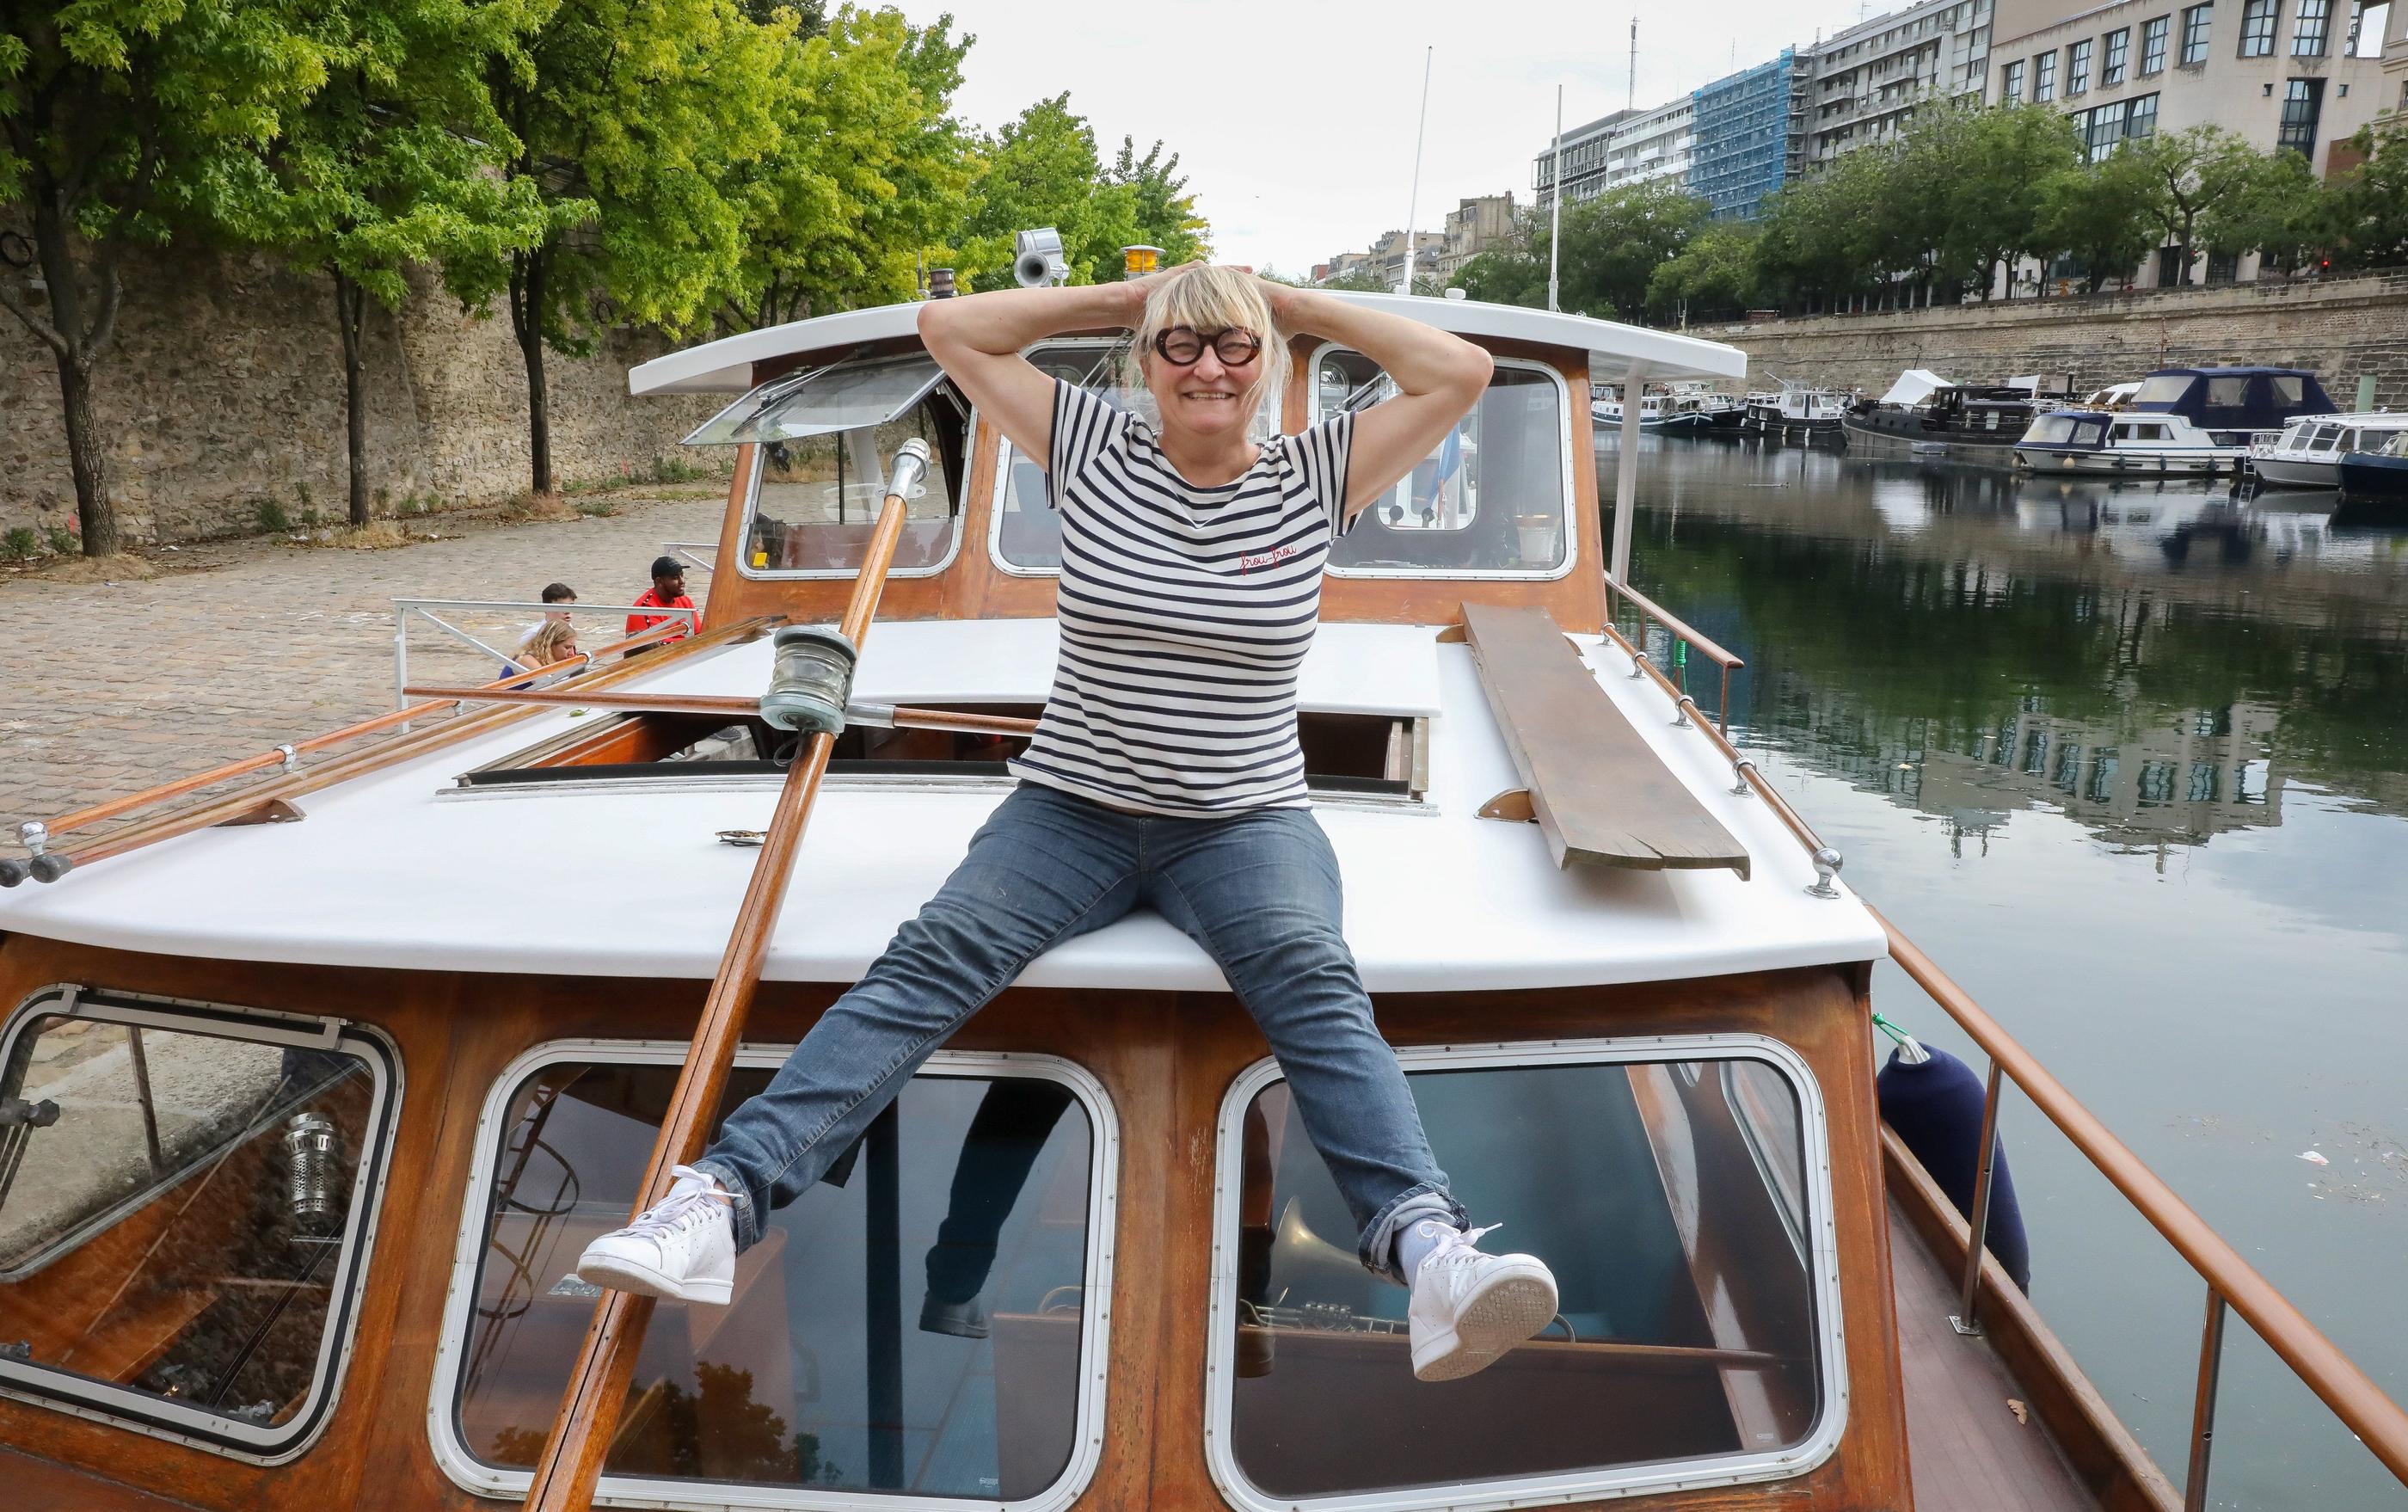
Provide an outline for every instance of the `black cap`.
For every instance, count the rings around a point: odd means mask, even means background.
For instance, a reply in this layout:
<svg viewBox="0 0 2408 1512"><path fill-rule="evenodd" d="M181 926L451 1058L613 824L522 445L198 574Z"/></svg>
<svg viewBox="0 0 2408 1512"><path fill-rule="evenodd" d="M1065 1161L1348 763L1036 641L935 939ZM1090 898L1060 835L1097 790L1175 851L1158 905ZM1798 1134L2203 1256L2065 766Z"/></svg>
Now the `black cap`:
<svg viewBox="0 0 2408 1512"><path fill-rule="evenodd" d="M655 559L652 566L651 574L653 579L674 576L682 576L684 569L683 564L674 556L664 555Z"/></svg>

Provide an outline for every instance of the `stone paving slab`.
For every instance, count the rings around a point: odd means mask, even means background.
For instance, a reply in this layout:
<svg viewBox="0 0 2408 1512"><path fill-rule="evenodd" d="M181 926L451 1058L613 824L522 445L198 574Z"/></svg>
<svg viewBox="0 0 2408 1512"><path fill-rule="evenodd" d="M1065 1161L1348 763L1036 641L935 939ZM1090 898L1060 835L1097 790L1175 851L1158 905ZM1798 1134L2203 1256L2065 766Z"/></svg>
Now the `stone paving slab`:
<svg viewBox="0 0 2408 1512"><path fill-rule="evenodd" d="M352 551L255 540L196 544L155 559L179 565L149 581L73 585L29 575L0 576L0 613L7 628L0 660L0 854L17 854L15 825L133 792L392 710L394 598L535 600L547 582L566 581L587 604L626 603L649 586L648 567L666 541L716 540L724 498L714 490L707 497L611 497L618 513L566 522L509 524L439 515L413 527L445 537L382 551ZM488 681L495 664L429 627L411 634L411 677ZM580 639L589 648L620 638L616 622L583 616ZM532 615L468 616L466 627L503 636ZM689 588L700 601L710 576L690 569Z"/></svg>

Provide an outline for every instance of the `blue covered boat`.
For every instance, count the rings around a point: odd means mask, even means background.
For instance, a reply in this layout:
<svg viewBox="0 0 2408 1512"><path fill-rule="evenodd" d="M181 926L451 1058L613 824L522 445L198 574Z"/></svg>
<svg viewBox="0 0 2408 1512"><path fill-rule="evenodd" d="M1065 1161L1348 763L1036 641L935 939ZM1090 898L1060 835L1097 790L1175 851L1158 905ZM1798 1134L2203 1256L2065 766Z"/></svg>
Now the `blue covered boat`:
<svg viewBox="0 0 2408 1512"><path fill-rule="evenodd" d="M2041 412L2014 449L2016 466L2037 471L2143 476L2194 476L2240 471L2253 443L2272 442L2292 418L2337 411L2313 373L2293 367L2168 367L2150 373L2127 407L2120 410L2058 410Z"/></svg>

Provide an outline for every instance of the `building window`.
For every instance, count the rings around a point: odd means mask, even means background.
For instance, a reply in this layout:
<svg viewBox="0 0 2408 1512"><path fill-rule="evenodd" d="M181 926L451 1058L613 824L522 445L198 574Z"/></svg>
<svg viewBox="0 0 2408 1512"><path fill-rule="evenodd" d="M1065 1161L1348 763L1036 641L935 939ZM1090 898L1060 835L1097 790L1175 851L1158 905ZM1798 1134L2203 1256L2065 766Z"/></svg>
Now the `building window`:
<svg viewBox="0 0 2408 1512"><path fill-rule="evenodd" d="M2154 136L2157 117L2158 96L2153 93L2132 99L2129 103L2123 132L2124 139L2137 139Z"/></svg>
<svg viewBox="0 0 2408 1512"><path fill-rule="evenodd" d="M2006 106L2014 106L2022 103L2025 65L2020 60L2002 65L2000 76L2000 104Z"/></svg>
<svg viewBox="0 0 2408 1512"><path fill-rule="evenodd" d="M1096 1462L1108 1323L1117 1132L1103 1089L1071 1064L1046 1057L943 1054L916 1073L831 1174L763 1220L763 1238L738 1259L728 1304L658 1303L630 1390L632 1406L602 1466L603 1495L646 1505L864 1505L882 1493L916 1507L1074 1500ZM436 1459L454 1482L483 1496L523 1498L595 1300L570 1273L584 1244L625 1218L679 1075L676 1048L576 1041L538 1047L504 1073L486 1100L468 1219L459 1238L437 1366ZM728 1078L727 1106L766 1087L781 1056L746 1046Z"/></svg>
<svg viewBox="0 0 2408 1512"><path fill-rule="evenodd" d="M2171 18L2165 15L2147 20L2143 26L2143 52L2139 71L2143 76L2155 75L2164 68Z"/></svg>
<svg viewBox="0 0 2408 1512"><path fill-rule="evenodd" d="M2319 79L2295 79L2288 80L2277 137L2276 148L2295 151L2313 161L2320 118L2323 80Z"/></svg>
<svg viewBox="0 0 2408 1512"><path fill-rule="evenodd" d="M2290 55L2301 57L2321 57L2327 52L2330 14L2330 0L2300 0L2296 13Z"/></svg>
<svg viewBox="0 0 2408 1512"><path fill-rule="evenodd" d="M2238 55L2244 58L2272 55L2279 16L2279 0L2245 0Z"/></svg>
<svg viewBox="0 0 2408 1512"><path fill-rule="evenodd" d="M2089 88L2092 56L2094 44L2091 40L2086 39L2071 45L2067 50L2067 65L2066 94L2069 98L2085 94Z"/></svg>
<svg viewBox="0 0 2408 1512"><path fill-rule="evenodd" d="M2179 61L2186 65L2202 65L2207 61L2214 7L2212 3L2189 7L2183 11L2182 49Z"/></svg>
<svg viewBox="0 0 2408 1512"><path fill-rule="evenodd" d="M2045 103L2055 98L2055 80L2057 54L2052 50L2039 55L2034 60L2034 76L2032 96L2034 103Z"/></svg>
<svg viewBox="0 0 2408 1512"><path fill-rule="evenodd" d="M387 1161L398 1058L383 1037L337 1021L52 988L31 1000L0 1038L0 1106L16 1111L0 1162L0 1315L7 1317L0 1387L254 1462L276 1462L299 1454L325 1423L342 1370Z"/></svg>
<svg viewBox="0 0 2408 1512"><path fill-rule="evenodd" d="M2129 27L2108 34L2100 70L2100 82L2102 88L2120 85L2125 79L2130 35Z"/></svg>
<svg viewBox="0 0 2408 1512"><path fill-rule="evenodd" d="M1417 1104L1458 1186L1556 1271L1559 1319L1462 1389L1416 1386L1406 1364L1405 1291L1374 1279L1353 1258L1354 1219L1303 1131L1288 1087L1268 1061L1239 1077L1221 1106L1214 1241L1235 1262L1215 1268L1205 1451L1231 1505L1247 1512L1375 1505L1394 1511L1574 1500L1657 1490L1707 1477L1719 1484L1795 1477L1827 1458L1844 1425L1825 1121L1811 1074L1791 1050L1760 1035L1719 1034L1642 1043L1601 1041L1400 1052ZM1474 1399L1483 1432L1451 1431ZM1518 1178L1534 1168L1562 1175L1549 1184Z"/></svg>

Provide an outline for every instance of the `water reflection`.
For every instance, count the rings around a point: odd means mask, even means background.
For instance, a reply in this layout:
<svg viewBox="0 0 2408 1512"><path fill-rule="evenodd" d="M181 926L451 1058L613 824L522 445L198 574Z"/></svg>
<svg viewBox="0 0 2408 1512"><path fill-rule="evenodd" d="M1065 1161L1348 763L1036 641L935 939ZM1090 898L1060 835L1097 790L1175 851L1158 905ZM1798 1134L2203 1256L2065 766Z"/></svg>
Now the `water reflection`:
<svg viewBox="0 0 2408 1512"><path fill-rule="evenodd" d="M2285 785L2302 779L2388 814L2408 814L2408 782L2399 758L2408 715L2408 519L2348 514L2331 495L2284 493L2250 498L2213 485L2025 479L2004 470L1938 463L1884 463L1758 444L1653 440L1643 459L1635 581L1750 663L1734 682L1732 719L1756 741L1944 822L1952 846L1986 836L2008 812L2042 807L2071 816L2098 840L2132 847L2202 843L2217 834L2280 824Z"/></svg>

